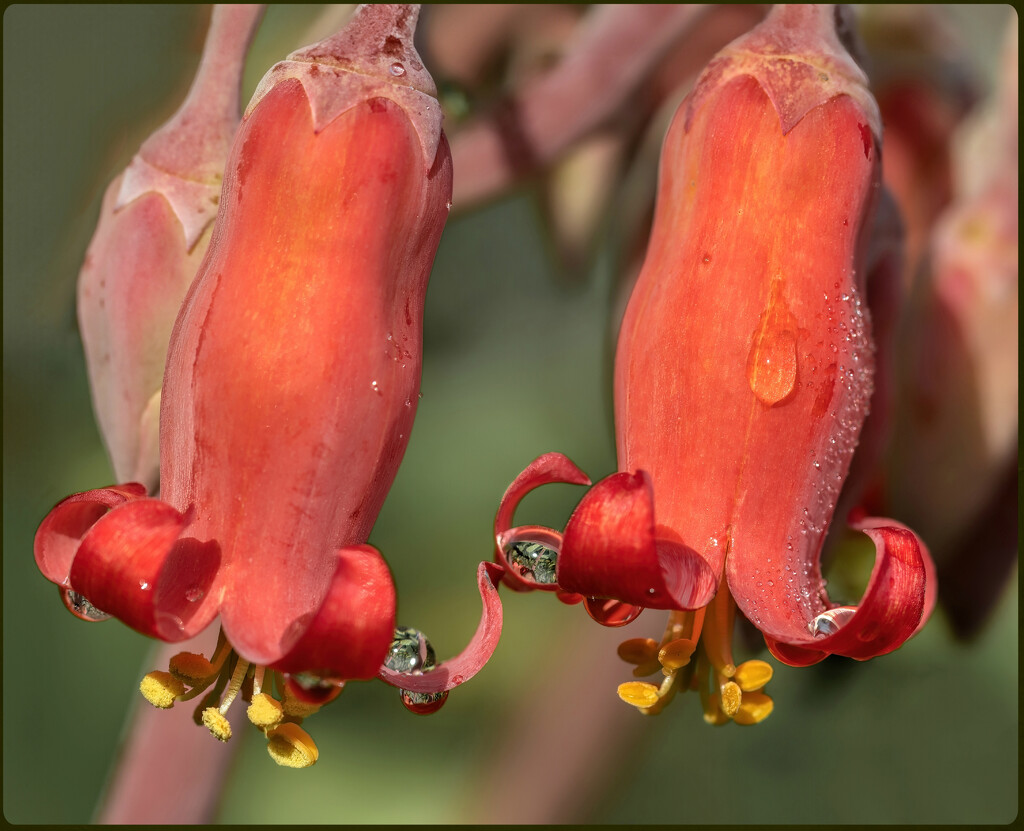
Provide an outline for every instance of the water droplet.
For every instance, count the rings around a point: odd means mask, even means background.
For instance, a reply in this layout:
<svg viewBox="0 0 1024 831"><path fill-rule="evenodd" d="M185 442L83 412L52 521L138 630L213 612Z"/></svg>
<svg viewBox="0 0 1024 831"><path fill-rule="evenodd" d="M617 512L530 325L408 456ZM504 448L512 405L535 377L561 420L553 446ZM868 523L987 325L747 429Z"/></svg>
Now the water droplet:
<svg viewBox="0 0 1024 831"><path fill-rule="evenodd" d="M380 395L382 395L382 391L378 386L377 380L373 380L371 383L371 387L374 391Z"/></svg>
<svg viewBox="0 0 1024 831"><path fill-rule="evenodd" d="M146 581L145 580L141 580L139 584L140 589L143 590L147 590L150 588L150 584Z"/></svg>
<svg viewBox="0 0 1024 831"><path fill-rule="evenodd" d="M512 543L505 548L505 555L510 564L515 567L521 576L531 578L534 582L542 584L556 584L556 571L558 554L557 550L541 543L529 540L519 540Z"/></svg>
<svg viewBox="0 0 1024 831"><path fill-rule="evenodd" d="M814 637L819 638L830 636L834 634L851 619L856 611L856 607L842 606L825 611L814 618L808 625L808 629Z"/></svg>
<svg viewBox="0 0 1024 831"><path fill-rule="evenodd" d="M393 640L388 652L385 662L385 666L397 672L406 673L428 670L436 665L436 656L431 644L421 631L411 627L399 627L394 630Z"/></svg>
<svg viewBox="0 0 1024 831"><path fill-rule="evenodd" d="M762 403L772 407L781 403L794 391L797 372L796 322L782 294L782 279L776 279L772 283L769 301L752 336L752 341L747 363L747 377L751 390Z"/></svg>
<svg viewBox="0 0 1024 831"><path fill-rule="evenodd" d="M400 62L396 62L390 65L390 71L393 76L400 77L406 75L406 69Z"/></svg>
<svg viewBox="0 0 1024 831"><path fill-rule="evenodd" d="M204 596L204 591L200 588L194 587L186 591L185 596L187 601L194 603L200 601Z"/></svg>
<svg viewBox="0 0 1024 831"><path fill-rule="evenodd" d="M410 398L406 398L404 402L404 406L408 408L409 407L411 407L411 400Z"/></svg>
<svg viewBox="0 0 1024 831"><path fill-rule="evenodd" d="M767 584L769 587L773 587L774 586L774 582L773 580L769 580L768 579Z"/></svg>
<svg viewBox="0 0 1024 831"><path fill-rule="evenodd" d="M424 693L401 690L400 695L403 705L412 712L421 715L426 715L437 711L445 702L448 696L448 691L443 691L436 693Z"/></svg>
<svg viewBox="0 0 1024 831"><path fill-rule="evenodd" d="M62 589L61 593L63 602L70 612L81 619L93 622L108 620L112 616L95 607L84 595L69 589Z"/></svg>

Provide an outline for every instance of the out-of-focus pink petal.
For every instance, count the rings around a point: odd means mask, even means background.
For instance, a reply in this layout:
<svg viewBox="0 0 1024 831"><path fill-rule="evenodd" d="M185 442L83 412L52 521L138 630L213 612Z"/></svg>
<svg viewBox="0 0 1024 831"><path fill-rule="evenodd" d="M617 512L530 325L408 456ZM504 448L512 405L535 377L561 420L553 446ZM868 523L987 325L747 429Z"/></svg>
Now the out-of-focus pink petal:
<svg viewBox="0 0 1024 831"><path fill-rule="evenodd" d="M343 680L374 678L391 641L395 623L396 593L390 571L377 549L367 543L343 547L337 553L337 562L326 596L311 620L296 620L286 638L297 636L286 655L273 664L274 668L286 672L308 671L325 679ZM245 643L244 632L230 632L225 622L225 629L230 641L239 649L257 650L259 645ZM268 604L266 614L285 617L290 611L291 606L285 602L280 609Z"/></svg>
<svg viewBox="0 0 1024 831"><path fill-rule="evenodd" d="M380 679L391 685L411 692L424 693L437 693L451 689L467 681L480 671L493 654L501 634L503 612L497 588L502 579L502 569L494 563L482 562L478 569L478 584L483 608L481 618L474 636L464 650L453 658L422 674L403 674L381 665L377 674Z"/></svg>
<svg viewBox="0 0 1024 831"><path fill-rule="evenodd" d="M220 563L219 548L215 542L204 542L183 535L189 524L189 517L161 500L145 498L135 500L119 506L100 518L83 538L71 567L69 584L97 607L146 635L173 642L194 636L216 616L217 598L213 586Z"/></svg>
<svg viewBox="0 0 1024 831"><path fill-rule="evenodd" d="M643 470L634 474L620 472L607 477L592 488L578 505L566 527L557 570L558 582L562 589L589 597L610 598L635 606L668 609L693 609L705 605L714 595L717 588L716 576L704 558L665 529L656 529L653 494L649 478Z"/></svg>
<svg viewBox="0 0 1024 831"><path fill-rule="evenodd" d="M115 507L146 496L146 487L138 482L96 489L70 496L58 503L43 520L35 536L34 551L37 566L47 579L61 586L68 586L72 563L82 539L99 518Z"/></svg>
<svg viewBox="0 0 1024 831"><path fill-rule="evenodd" d="M762 604L758 610L760 620L753 621L765 634L766 643L774 656L787 664L798 666L814 663L830 653L863 660L894 651L923 626L934 606L936 597L935 570L927 548L914 532L891 519L865 518L851 526L869 535L876 547L876 561L864 596L853 614L832 634L816 637L810 631L814 622L785 602L786 587L777 584L773 593L781 600L777 606ZM748 614L742 599L762 590L754 586L754 577L748 572L729 569L729 585L740 609Z"/></svg>

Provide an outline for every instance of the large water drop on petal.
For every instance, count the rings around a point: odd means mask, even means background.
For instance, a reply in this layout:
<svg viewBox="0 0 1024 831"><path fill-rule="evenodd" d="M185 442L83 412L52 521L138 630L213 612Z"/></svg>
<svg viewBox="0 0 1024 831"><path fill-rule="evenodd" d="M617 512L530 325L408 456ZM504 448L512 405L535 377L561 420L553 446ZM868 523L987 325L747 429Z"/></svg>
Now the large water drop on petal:
<svg viewBox="0 0 1024 831"><path fill-rule="evenodd" d="M521 576L530 577L538 584L553 584L557 582L556 573L558 550L538 542L527 540L520 540L512 543L506 548L505 553L508 562L518 570Z"/></svg>
<svg viewBox="0 0 1024 831"><path fill-rule="evenodd" d="M782 279L776 279L772 283L769 301L753 334L747 365L747 376L751 390L762 403L771 407L784 402L794 390L797 373L797 324L782 293Z"/></svg>
<svg viewBox="0 0 1024 831"><path fill-rule="evenodd" d="M808 629L815 638L822 638L836 634L842 626L850 620L856 611L856 607L848 606L841 606L826 611L815 617L808 625Z"/></svg>

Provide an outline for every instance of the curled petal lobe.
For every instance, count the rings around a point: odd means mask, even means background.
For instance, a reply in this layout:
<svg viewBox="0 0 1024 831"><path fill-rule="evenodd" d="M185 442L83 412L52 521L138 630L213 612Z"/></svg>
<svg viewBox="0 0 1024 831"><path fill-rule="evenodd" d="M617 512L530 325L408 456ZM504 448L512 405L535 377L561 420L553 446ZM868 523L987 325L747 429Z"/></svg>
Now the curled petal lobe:
<svg viewBox="0 0 1024 831"><path fill-rule="evenodd" d="M184 536L190 518L161 500L145 498L123 504L100 518L83 538L71 567L70 585L97 607L146 635L172 642L192 637L208 624L216 614L213 586L220 563L218 544Z"/></svg>
<svg viewBox="0 0 1024 831"><path fill-rule="evenodd" d="M385 666L379 668L378 677L388 684L413 693L440 693L451 689L467 681L480 671L493 654L501 634L503 615L498 589L502 576L502 568L493 563L480 563L477 576L482 605L482 615L476 631L466 648L456 656L421 674L410 674L397 672Z"/></svg>
<svg viewBox="0 0 1024 831"><path fill-rule="evenodd" d="M389 569L377 549L367 544L346 546L338 551L336 567L325 597L311 620L294 622L297 638L285 656L273 663L274 668L287 672L309 671L320 677L341 680L374 678L390 642L395 623L396 593ZM244 628L231 639L237 648L246 648L255 655L261 645L245 643ZM228 632L231 621L225 618L225 628ZM274 608L268 608L268 614L274 614Z"/></svg>
<svg viewBox="0 0 1024 831"><path fill-rule="evenodd" d="M558 581L561 588L589 597L612 598L637 607L691 609L706 605L714 595L717 587L715 574L704 558L665 529L656 529L653 494L650 479L643 470L633 474L622 472L607 477L592 488L577 507L566 526L558 570Z"/></svg>
<svg viewBox="0 0 1024 831"><path fill-rule="evenodd" d="M853 526L867 534L876 545L876 561L864 596L854 612L834 617L835 624L819 630L817 638L813 633L816 618L808 620L805 612L793 609L784 601L768 612L769 604L751 605L746 599L757 593L751 574L729 568L729 584L741 611L753 619L764 633L769 648L780 661L795 666L808 665L832 653L863 660L894 651L922 627L935 603L934 567L929 552L918 536L904 526L891 520L869 518L862 520ZM819 597L821 613L827 615L830 607ZM780 574L776 596L782 600L783 584Z"/></svg>
<svg viewBox="0 0 1024 831"><path fill-rule="evenodd" d="M97 489L69 496L56 505L44 519L36 533L34 544L35 559L39 569L48 580L62 586L68 586L72 562L82 539L99 518L115 507L146 496L146 487L138 482Z"/></svg>

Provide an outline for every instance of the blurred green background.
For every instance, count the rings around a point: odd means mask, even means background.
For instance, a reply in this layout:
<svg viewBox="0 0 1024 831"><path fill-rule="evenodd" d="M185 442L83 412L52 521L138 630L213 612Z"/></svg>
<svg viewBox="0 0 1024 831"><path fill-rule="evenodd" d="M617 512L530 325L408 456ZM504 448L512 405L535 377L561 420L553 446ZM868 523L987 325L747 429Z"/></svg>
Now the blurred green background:
<svg viewBox="0 0 1024 831"><path fill-rule="evenodd" d="M505 633L492 663L429 719L406 713L393 690L379 683L356 683L307 725L320 747L320 762L301 774L273 766L256 735L244 735L218 818L225 823L404 823L513 821L553 772L549 746L512 765L503 751L526 724L558 724L594 700L602 701L585 730L598 741L586 776L560 798L563 819L585 822L1005 823L1016 817L1018 790L1017 578L986 631L970 646L954 644L941 615L897 654L864 664L835 659L805 670L779 668L769 690L777 704L772 718L754 728L705 726L695 700L679 699L658 718L643 718L615 700L614 682L630 677L613 653L621 637L659 635L664 618L650 611L624 632L603 630L548 596L505 593ZM106 484L112 479L92 415L74 312L74 284L106 184L181 100L197 63L208 11L190 6L18 6L4 14L4 473L3 690L4 814L11 823L84 823L90 820L144 670L149 643L117 622L87 626L67 613L32 561L32 533L50 506L67 494ZM491 523L500 495L523 466L541 452L560 449L596 479L614 469L607 339L611 252L599 255L586 285L569 288L551 261L538 213L528 192L449 222L436 261L427 302L423 396L406 458L371 539L388 558L399 589L399 622L424 629L442 657L460 651L480 615L474 564L491 556ZM267 67L293 47L319 8L271 6L250 59L245 98ZM582 491L552 485L529 497L519 516L561 527ZM582 743L585 736L555 729L546 733L550 745Z"/></svg>

